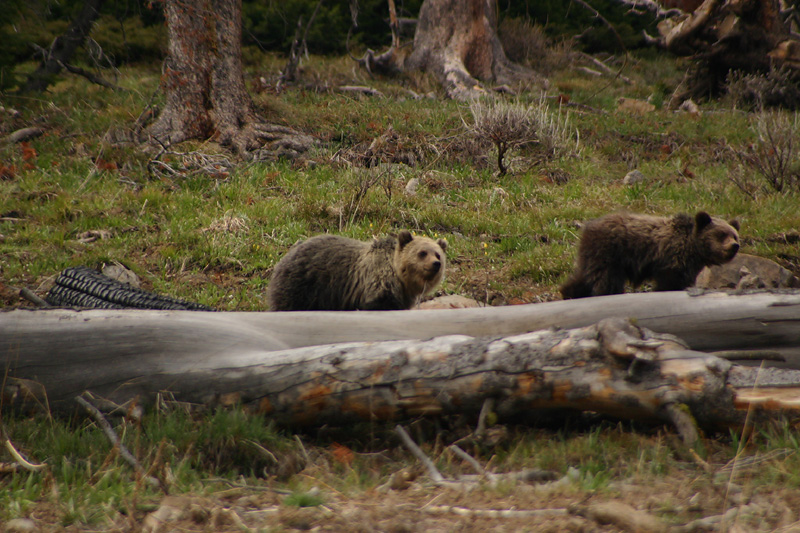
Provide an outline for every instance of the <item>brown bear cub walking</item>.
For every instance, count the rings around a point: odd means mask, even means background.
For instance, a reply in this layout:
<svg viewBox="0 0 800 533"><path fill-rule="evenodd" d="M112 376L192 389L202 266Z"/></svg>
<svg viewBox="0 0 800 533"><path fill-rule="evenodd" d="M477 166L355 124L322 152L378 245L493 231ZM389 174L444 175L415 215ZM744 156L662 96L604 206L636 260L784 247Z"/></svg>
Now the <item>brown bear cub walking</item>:
<svg viewBox="0 0 800 533"><path fill-rule="evenodd" d="M396 237L390 236L370 242L363 242L339 236L319 235L294 245L275 267L268 289L267 297L270 310L277 311L318 310L394 310L409 309L422 297L433 291L440 283L444 274L446 241L412 236L409 231L403 230Z"/></svg>
<svg viewBox="0 0 800 533"><path fill-rule="evenodd" d="M680 290L693 285L698 274L706 266L723 264L731 260L739 250L738 220L727 222L701 211L693 218L683 213L670 217L660 217L622 213L610 214L586 223L581 235L575 272L561 287L562 298L566 299L623 293L626 280L637 286L647 280L653 280L657 291Z"/></svg>

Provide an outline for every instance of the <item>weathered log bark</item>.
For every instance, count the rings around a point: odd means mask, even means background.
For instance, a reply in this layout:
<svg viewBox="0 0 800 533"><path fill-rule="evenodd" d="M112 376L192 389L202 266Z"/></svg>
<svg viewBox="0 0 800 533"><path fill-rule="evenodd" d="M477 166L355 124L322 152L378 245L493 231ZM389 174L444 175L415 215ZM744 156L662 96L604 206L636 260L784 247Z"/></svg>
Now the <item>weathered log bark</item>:
<svg viewBox="0 0 800 533"><path fill-rule="evenodd" d="M656 331L680 336L692 349L703 351L780 349L791 353L800 343L800 291L760 292L741 294L726 292L693 293L688 290L652 293L633 293L574 300L515 306L464 309L364 312L303 312L281 313L239 312L204 313L169 311L51 309L34 311L23 309L0 312L0 358L14 345L27 353L42 349L65 358L84 350L81 344L100 342L107 346L106 352L128 345L134 353L159 349L165 357L171 349L214 352L224 348L226 340L272 349L277 349L346 342L428 338L441 335L466 334L477 337L511 335L552 327L571 328L590 325L604 318L633 318L640 325Z"/></svg>
<svg viewBox="0 0 800 533"><path fill-rule="evenodd" d="M296 425L359 419L395 419L427 413L477 412L486 397L499 400L498 414L518 415L531 409L570 407L633 417L675 417L675 403L691 405L692 414L703 423L735 423L748 406L768 403L772 409L800 407L800 372L738 368L729 372L729 363L709 355L692 352L669 339L654 347L648 333L616 326L603 333L595 325L578 331L528 331L552 326L591 323L604 316L636 317L638 325L656 325L656 329L688 332L696 344L712 349L773 347L796 351L800 341L800 294L707 295L693 297L683 292L620 295L565 302L500 308L394 312L238 313L204 313L181 311L17 310L0 314L0 360L11 376L41 384L52 407L70 407L72 398L86 389L119 403L136 396L143 403L152 402L157 392L168 391L181 401L205 403L239 401L254 403L284 425ZM375 342L466 333L474 336L441 337L428 341ZM19 401L27 390L24 382L16 388ZM761 387L781 387L768 396ZM728 383L747 392L736 393L726 388Z"/></svg>
<svg viewBox="0 0 800 533"><path fill-rule="evenodd" d="M142 404L152 403L160 391L168 391L177 400L209 405L234 401L251 404L281 425L294 426L373 420L394 420L434 414L477 415L485 399L492 398L499 417L536 417L533 410L564 408L595 411L625 418L681 421L679 406L684 406L705 427L742 423L745 414L735 406L736 395L726 382L731 363L706 354L690 351L676 337L654 334L623 319L609 319L589 327L570 330L547 330L501 338L475 338L462 335L439 337L426 341L413 340L327 345L275 351L231 345L230 352L199 356L184 351L166 358L134 356L105 361L89 349L82 356L55 362L43 351L9 363L10 375L34 379L44 387L51 408L69 406L73 397L86 389L118 404L134 398Z"/></svg>

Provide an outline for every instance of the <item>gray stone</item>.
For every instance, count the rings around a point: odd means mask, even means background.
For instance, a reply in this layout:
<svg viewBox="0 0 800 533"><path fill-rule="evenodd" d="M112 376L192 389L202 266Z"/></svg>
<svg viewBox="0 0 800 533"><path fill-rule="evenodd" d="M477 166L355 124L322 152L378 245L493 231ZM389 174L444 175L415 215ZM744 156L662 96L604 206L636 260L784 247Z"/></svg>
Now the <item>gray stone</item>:
<svg viewBox="0 0 800 533"><path fill-rule="evenodd" d="M39 531L38 528L33 520L26 518L16 518L5 523L4 527L4 531L8 533L26 533Z"/></svg>
<svg viewBox="0 0 800 533"><path fill-rule="evenodd" d="M632 170L626 174L626 175L623 179L623 185L633 185L645 181L645 176L638 170Z"/></svg>
<svg viewBox="0 0 800 533"><path fill-rule="evenodd" d="M789 271L773 261L761 257L740 253L730 262L723 265L704 268L697 277L695 286L702 289L726 289L789 288L800 288L800 280Z"/></svg>

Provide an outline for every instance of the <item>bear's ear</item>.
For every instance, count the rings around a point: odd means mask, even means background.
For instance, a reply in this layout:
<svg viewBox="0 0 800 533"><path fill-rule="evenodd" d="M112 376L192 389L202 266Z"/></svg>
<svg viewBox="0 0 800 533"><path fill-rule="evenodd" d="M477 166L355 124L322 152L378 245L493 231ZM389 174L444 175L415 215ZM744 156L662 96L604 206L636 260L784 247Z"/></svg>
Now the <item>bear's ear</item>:
<svg viewBox="0 0 800 533"><path fill-rule="evenodd" d="M437 243L443 251L446 251L447 247L447 241L444 239L439 239L437 242Z"/></svg>
<svg viewBox="0 0 800 533"><path fill-rule="evenodd" d="M407 244L413 240L413 236L411 234L408 230L402 230L398 235L399 246L401 249L407 245Z"/></svg>
<svg viewBox="0 0 800 533"><path fill-rule="evenodd" d="M729 221L729 223L733 228L737 230L737 232L740 231L740 224L738 220L739 219L733 219Z"/></svg>
<svg viewBox="0 0 800 533"><path fill-rule="evenodd" d="M712 222L711 216L705 211L701 211L696 214L695 219L695 224L697 233L700 231Z"/></svg>

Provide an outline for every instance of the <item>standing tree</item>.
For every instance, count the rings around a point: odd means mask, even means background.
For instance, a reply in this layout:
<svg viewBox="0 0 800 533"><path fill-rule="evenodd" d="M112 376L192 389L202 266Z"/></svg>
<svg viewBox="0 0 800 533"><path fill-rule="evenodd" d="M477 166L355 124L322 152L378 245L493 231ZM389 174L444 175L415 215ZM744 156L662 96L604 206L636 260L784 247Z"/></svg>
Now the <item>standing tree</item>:
<svg viewBox="0 0 800 533"><path fill-rule="evenodd" d="M148 137L164 145L174 144L190 139L213 139L221 144L230 146L241 155L263 148L269 142L269 149L293 153L305 151L311 145L312 139L288 127L265 123L258 115L252 100L246 90L241 59L242 13L241 0L199 0L191 2L176 0L164 0L169 42L162 83L167 95L166 104L159 117L145 132Z"/></svg>
<svg viewBox="0 0 800 533"><path fill-rule="evenodd" d="M510 61L506 56L496 32L497 24L496 0L425 0L420 10L418 24L414 40L414 50L405 62L406 70L425 70L433 73L444 87L450 97L461 100L468 99L481 92L479 80L490 81L500 84L511 84L525 79L543 82L542 78L532 71Z"/></svg>

